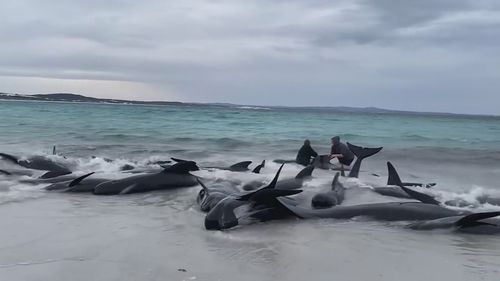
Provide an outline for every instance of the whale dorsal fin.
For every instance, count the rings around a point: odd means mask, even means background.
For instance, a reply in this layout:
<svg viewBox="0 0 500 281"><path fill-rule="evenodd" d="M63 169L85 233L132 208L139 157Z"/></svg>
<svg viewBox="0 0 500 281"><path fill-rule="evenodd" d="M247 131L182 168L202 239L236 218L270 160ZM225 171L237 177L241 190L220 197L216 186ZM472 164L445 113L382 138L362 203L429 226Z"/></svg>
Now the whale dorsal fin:
<svg viewBox="0 0 500 281"><path fill-rule="evenodd" d="M185 161L183 162L179 162L171 166L164 169L163 172L164 173L186 174L187 174L191 171L195 171L199 169L196 163L192 161Z"/></svg>
<svg viewBox="0 0 500 281"><path fill-rule="evenodd" d="M256 166L252 172L258 174L260 173L260 171L264 166L265 168L265 160L263 160L261 164L260 163L257 167Z"/></svg>
<svg viewBox="0 0 500 281"><path fill-rule="evenodd" d="M179 163L184 162L193 162L195 161L186 160L172 157L170 158L175 162Z"/></svg>
<svg viewBox="0 0 500 281"><path fill-rule="evenodd" d="M388 170L388 178L387 185L398 185L399 182L401 182L403 186L410 186L423 187L430 188L436 185L436 183L430 183L426 184L422 183L404 182L402 182L402 181L394 166L389 162L387 162Z"/></svg>
<svg viewBox="0 0 500 281"><path fill-rule="evenodd" d="M237 163L230 166L229 169L229 170L236 171L248 170L248 166L253 162L251 161L244 161Z"/></svg>
<svg viewBox="0 0 500 281"><path fill-rule="evenodd" d="M401 180L400 177L395 168L392 164L391 162L387 162L388 172L388 178L387 185L400 185L398 184L404 185Z"/></svg>
<svg viewBox="0 0 500 281"><path fill-rule="evenodd" d="M481 225L495 225L495 224L488 223L479 221L481 220L498 216L500 216L500 211L495 211L497 212L490 212L476 213L468 215L455 222L455 226L463 228L470 227Z"/></svg>
<svg viewBox="0 0 500 281"><path fill-rule="evenodd" d="M389 162L387 162L389 173L391 173L391 169L393 174L394 185L398 186L406 192L410 197L419 201L423 203L430 204L438 205L441 203L440 202L436 200L433 196L413 190L404 186L404 185L399 177L399 176L395 170L394 166Z"/></svg>
<svg viewBox="0 0 500 281"><path fill-rule="evenodd" d="M247 201L259 192L269 189L274 189L276 186L279 176L284 165L285 164L282 164L276 174L271 183L266 186L259 189L246 194L242 195L238 198L238 200Z"/></svg>
<svg viewBox="0 0 500 281"><path fill-rule="evenodd" d="M303 169L296 175L295 179L302 179L311 176L313 171L315 167L314 165L309 165Z"/></svg>
<svg viewBox="0 0 500 281"><path fill-rule="evenodd" d="M91 175L95 173L96 172L92 172L82 176L75 179L69 183L68 187L72 187L77 185L83 180Z"/></svg>
<svg viewBox="0 0 500 281"><path fill-rule="evenodd" d="M338 187L341 186L340 181L339 183L339 178L340 174L341 173L337 172L334 177L332 181L331 187L333 188L330 190L334 190Z"/></svg>

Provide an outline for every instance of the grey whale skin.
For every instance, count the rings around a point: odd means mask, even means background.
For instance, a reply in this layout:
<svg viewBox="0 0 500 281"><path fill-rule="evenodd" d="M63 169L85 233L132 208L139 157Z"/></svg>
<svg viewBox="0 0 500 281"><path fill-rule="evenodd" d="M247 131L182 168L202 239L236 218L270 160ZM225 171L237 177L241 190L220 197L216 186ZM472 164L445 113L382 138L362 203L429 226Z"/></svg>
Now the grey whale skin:
<svg viewBox="0 0 500 281"><path fill-rule="evenodd" d="M43 156L34 156L27 159L19 159L18 157L8 154L4 153L0 153L0 157L11 163L21 166L28 169L37 170L48 171L47 173L41 176L41 178L50 178L59 176L64 175L71 174L71 171L67 167L48 158Z"/></svg>
<svg viewBox="0 0 500 281"><path fill-rule="evenodd" d="M278 199L281 203L296 216L303 219L320 218L347 219L361 216L371 218L375 220L390 221L404 221L429 220L471 214L468 212L464 212L452 210L441 206L419 202L399 202L377 203L346 206L337 206L326 209L310 209L290 204L284 200Z"/></svg>
<svg viewBox="0 0 500 281"><path fill-rule="evenodd" d="M94 194L99 195L112 195L145 192L156 190L177 188L194 186L198 184L195 176L192 175L188 172L200 170L194 161L186 161L177 163L161 172L151 174L137 175L122 179L103 182L94 188Z"/></svg>

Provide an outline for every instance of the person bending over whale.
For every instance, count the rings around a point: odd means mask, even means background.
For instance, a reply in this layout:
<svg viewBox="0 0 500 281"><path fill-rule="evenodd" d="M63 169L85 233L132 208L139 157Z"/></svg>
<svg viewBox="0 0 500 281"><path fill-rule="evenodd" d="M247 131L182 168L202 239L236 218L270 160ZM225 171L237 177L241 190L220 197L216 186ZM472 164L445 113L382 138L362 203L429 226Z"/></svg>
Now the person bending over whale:
<svg viewBox="0 0 500 281"><path fill-rule="evenodd" d="M340 137L338 136L334 136L336 137L332 137L331 141L332 145L330 155L330 159L337 158L339 162L342 166L350 166L353 161L355 156L353 152L349 149L347 145L341 142L340 141Z"/></svg>
<svg viewBox="0 0 500 281"><path fill-rule="evenodd" d="M300 148L296 157L296 163L297 163L304 166L308 166L311 162L311 158L317 157L318 153L311 147L310 140L306 139L304 142L303 146Z"/></svg>

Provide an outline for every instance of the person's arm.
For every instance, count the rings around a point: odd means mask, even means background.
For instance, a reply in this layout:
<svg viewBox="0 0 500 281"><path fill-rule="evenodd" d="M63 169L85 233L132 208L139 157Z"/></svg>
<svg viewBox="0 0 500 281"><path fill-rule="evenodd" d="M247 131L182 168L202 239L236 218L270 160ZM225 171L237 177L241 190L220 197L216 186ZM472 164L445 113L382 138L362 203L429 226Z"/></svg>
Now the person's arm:
<svg viewBox="0 0 500 281"><path fill-rule="evenodd" d="M337 158L341 158L344 156L341 154L330 154L330 159Z"/></svg>
<svg viewBox="0 0 500 281"><path fill-rule="evenodd" d="M318 155L318 154L311 146L310 148L310 153L312 156L313 157L317 157Z"/></svg>

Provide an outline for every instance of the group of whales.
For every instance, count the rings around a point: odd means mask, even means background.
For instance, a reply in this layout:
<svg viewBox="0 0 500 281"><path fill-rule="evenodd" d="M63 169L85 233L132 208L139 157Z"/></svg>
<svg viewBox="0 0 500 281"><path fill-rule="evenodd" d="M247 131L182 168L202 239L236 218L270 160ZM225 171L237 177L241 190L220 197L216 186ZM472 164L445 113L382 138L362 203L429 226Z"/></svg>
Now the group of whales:
<svg viewBox="0 0 500 281"><path fill-rule="evenodd" d="M172 158L174 164L166 164L172 161L160 161L161 168L157 168L135 171L134 167L128 168L124 172L139 173L116 180L93 177L94 173L76 176L69 169L47 157L39 156L21 160L17 157L8 154L0 153L0 158L28 169L47 171L39 178L21 182L46 183L45 189L69 192L91 192L97 195L117 195L194 186L201 185L197 200L201 211L206 212L205 221L205 228L209 230L224 230L255 221L265 221L289 218L309 219L318 218L349 219L361 216L383 221L411 221L407 228L424 230L441 229L451 229L455 231L482 234L500 234L500 219L495 218L500 212L486 212L476 213L447 208L454 202L440 202L430 195L415 190L408 187L433 187L435 183L426 184L402 182L393 165L387 162L389 174L387 186L371 188L380 195L417 200L409 201L365 204L344 206L345 188L338 178L345 176L343 170L336 173L329 190L313 195L310 205L303 205L294 195L301 193L304 182L311 177L317 161L301 170L294 178L279 179L284 164L282 164L272 181L268 184L262 181L240 182L202 179L189 173L200 169L195 161ZM347 177L358 177L362 160L377 153L383 148L365 148L346 143L357 158ZM265 160L253 169L249 168L251 161L245 161L230 166L216 167L210 166L200 168L209 170L220 169L229 171L240 172L251 171L258 174L265 165ZM29 175L25 170L0 170L0 174L8 176Z"/></svg>

